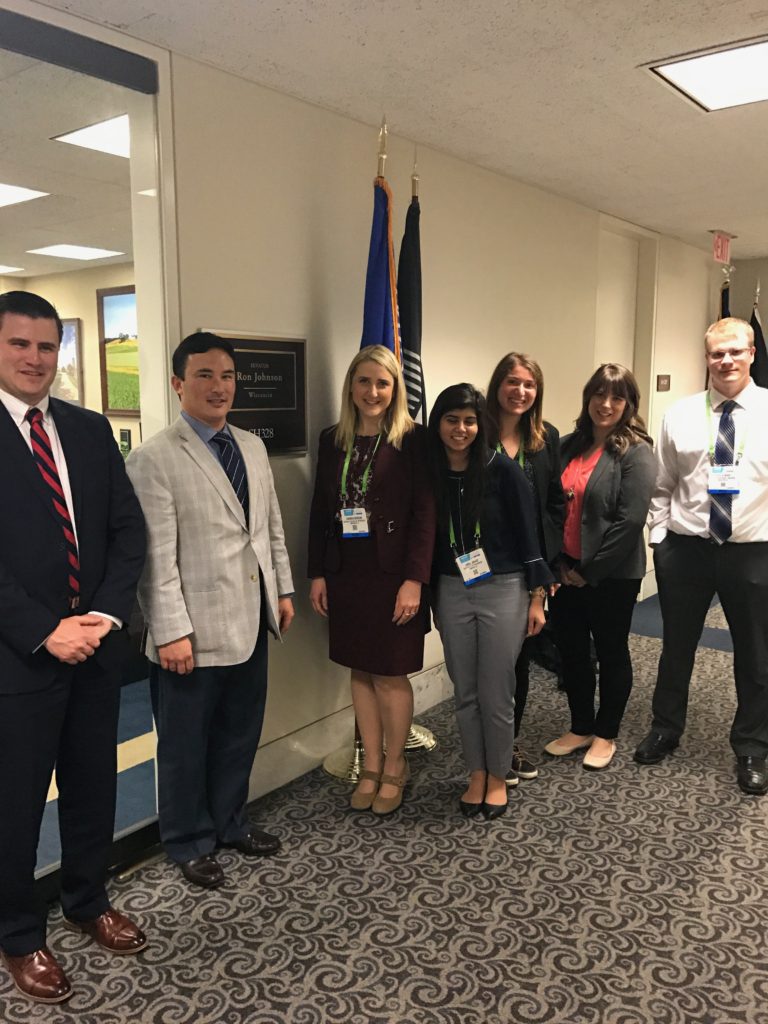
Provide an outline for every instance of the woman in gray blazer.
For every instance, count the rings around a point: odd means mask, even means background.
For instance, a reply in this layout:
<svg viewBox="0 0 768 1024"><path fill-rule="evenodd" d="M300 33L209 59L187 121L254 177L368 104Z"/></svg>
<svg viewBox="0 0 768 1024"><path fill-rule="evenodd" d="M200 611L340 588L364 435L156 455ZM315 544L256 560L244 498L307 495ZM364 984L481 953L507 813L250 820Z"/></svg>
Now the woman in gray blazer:
<svg viewBox="0 0 768 1024"><path fill-rule="evenodd" d="M561 448L562 482L566 503L563 549L559 560L560 590L550 602L571 714L571 729L543 749L552 756L563 756L587 747L583 767L594 770L608 767L615 753L615 741L632 687L632 668L628 642L632 613L647 562L643 532L656 476L651 439L638 412L640 394L632 372L616 363L601 364L584 387L581 412L574 433L563 439ZM590 635L594 640L599 666L599 708L595 714L596 679L590 652Z"/></svg>

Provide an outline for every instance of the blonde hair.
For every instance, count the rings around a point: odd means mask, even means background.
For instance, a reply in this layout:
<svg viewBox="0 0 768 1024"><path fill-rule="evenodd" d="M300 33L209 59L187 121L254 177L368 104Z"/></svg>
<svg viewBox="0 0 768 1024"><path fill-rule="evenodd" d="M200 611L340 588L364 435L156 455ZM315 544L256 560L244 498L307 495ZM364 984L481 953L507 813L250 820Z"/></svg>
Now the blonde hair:
<svg viewBox="0 0 768 1024"><path fill-rule="evenodd" d="M354 357L347 371L342 389L340 413L335 433L335 445L344 451L353 444L358 420L358 411L352 399L352 384L356 370L362 362L371 361L379 365L393 378L394 384L392 399L383 417L382 429L388 442L396 449L401 449L403 437L414 429L415 424L408 411L405 385L400 365L391 350L381 345L363 347Z"/></svg>
<svg viewBox="0 0 768 1024"><path fill-rule="evenodd" d="M754 330L748 322L739 318L729 317L717 321L710 325L705 334L705 351L709 352L709 342L713 340L721 340L741 336L750 348L754 347Z"/></svg>

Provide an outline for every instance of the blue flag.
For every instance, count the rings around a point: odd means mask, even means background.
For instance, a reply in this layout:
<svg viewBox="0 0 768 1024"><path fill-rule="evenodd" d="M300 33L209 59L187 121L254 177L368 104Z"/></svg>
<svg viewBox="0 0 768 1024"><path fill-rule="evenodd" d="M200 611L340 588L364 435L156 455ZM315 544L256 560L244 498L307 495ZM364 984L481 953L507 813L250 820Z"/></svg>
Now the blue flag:
<svg viewBox="0 0 768 1024"><path fill-rule="evenodd" d="M374 185L374 209L366 280L361 348L371 345L382 345L390 349L400 361L400 344L397 317L397 303L391 221L392 195L384 178L376 178Z"/></svg>

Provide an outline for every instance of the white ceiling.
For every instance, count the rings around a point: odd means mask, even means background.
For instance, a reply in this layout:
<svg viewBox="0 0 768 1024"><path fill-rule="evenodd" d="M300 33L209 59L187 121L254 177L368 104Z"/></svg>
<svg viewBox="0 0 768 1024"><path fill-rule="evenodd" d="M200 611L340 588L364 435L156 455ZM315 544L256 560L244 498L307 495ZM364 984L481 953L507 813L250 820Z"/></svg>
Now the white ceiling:
<svg viewBox="0 0 768 1024"><path fill-rule="evenodd" d="M739 236L731 251L738 259L768 255L768 208L764 183L768 164L768 102L709 114L686 102L642 68L652 61L768 33L768 0L540 0L324 0L228 0L226 7L204 0L49 0L49 4L376 126L385 111L392 132L704 248L711 246L708 228L721 228Z"/></svg>
<svg viewBox="0 0 768 1024"><path fill-rule="evenodd" d="M125 89L0 49L0 182L48 192L48 196L0 209L0 264L24 268L24 272L12 276L24 277L78 270L95 265L130 260L132 251L129 170L128 160L53 141L52 136L126 112ZM64 242L94 246L124 252L125 256L86 262L29 254L26 250Z"/></svg>

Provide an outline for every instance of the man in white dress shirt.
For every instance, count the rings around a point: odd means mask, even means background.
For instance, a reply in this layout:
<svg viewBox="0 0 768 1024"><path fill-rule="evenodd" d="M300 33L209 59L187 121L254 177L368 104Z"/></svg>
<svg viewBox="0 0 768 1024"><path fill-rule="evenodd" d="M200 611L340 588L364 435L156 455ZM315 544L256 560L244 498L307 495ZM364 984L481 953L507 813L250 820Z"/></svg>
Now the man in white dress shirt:
<svg viewBox="0 0 768 1024"><path fill-rule="evenodd" d="M746 794L763 795L768 791L768 487L768 390L756 386L749 375L755 352L753 330L743 319L727 318L712 324L705 335L705 351L710 377L708 390L677 402L665 415L657 447L658 475L648 520L665 635L654 696L652 730L634 752L637 763L656 764L677 747L685 725L690 680L697 647L713 595L719 596L733 640L737 708L729 738L737 760L737 783Z"/></svg>

